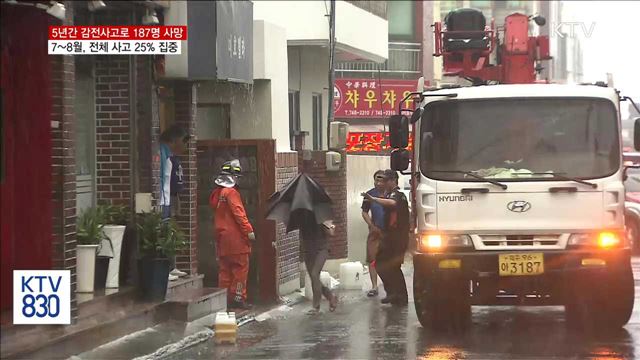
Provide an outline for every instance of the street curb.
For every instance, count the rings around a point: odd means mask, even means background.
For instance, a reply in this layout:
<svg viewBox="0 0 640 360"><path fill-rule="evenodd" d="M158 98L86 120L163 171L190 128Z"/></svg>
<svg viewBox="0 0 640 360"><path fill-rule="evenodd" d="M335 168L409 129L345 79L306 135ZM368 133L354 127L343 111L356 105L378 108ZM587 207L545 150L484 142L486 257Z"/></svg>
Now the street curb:
<svg viewBox="0 0 640 360"><path fill-rule="evenodd" d="M208 340L215 336L215 331L209 328L190 335L174 343L166 345L149 354L134 358L133 360L159 360L171 356ZM278 309L283 306L287 306L292 307L304 301L305 299L304 295L296 292L280 298L279 304L259 314L242 316L239 320L238 328L254 321L262 315L262 316Z"/></svg>

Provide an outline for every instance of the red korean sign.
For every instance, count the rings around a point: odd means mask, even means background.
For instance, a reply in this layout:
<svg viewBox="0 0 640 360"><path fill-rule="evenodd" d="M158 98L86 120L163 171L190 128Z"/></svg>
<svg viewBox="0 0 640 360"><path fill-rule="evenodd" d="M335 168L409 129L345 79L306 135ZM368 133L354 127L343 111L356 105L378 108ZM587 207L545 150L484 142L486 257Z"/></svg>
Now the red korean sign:
<svg viewBox="0 0 640 360"><path fill-rule="evenodd" d="M369 153L373 154L378 153L386 153L390 152L389 141L389 133L375 132L349 132L347 139L346 153ZM412 136L409 139L408 151L412 151Z"/></svg>
<svg viewBox="0 0 640 360"><path fill-rule="evenodd" d="M342 79L336 79L334 89L334 110L335 118L386 118L397 113L400 101L411 92L415 92L417 88L417 80L400 80L384 79L380 80L374 79ZM401 108L414 109L413 99L409 99L403 104Z"/></svg>

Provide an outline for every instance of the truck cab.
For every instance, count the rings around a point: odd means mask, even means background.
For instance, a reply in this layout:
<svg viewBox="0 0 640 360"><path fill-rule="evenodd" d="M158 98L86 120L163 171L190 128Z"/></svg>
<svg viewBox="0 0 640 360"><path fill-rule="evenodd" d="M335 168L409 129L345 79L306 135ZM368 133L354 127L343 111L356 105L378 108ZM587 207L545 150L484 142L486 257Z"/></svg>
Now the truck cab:
<svg viewBox="0 0 640 360"><path fill-rule="evenodd" d="M424 92L419 109L412 118L413 152L409 157L405 150L396 149L392 155L392 168L405 171L407 164L402 159L411 158L412 193L417 252L414 256L414 296L416 311L421 324L426 327L462 326L469 325L472 305L565 305L568 324L575 327L599 326L621 327L629 321L634 301L634 284L630 261L629 244L625 237L624 210L625 197L618 94L614 89L596 86L573 85L523 84L479 86ZM392 142L408 132L408 118L390 122Z"/></svg>

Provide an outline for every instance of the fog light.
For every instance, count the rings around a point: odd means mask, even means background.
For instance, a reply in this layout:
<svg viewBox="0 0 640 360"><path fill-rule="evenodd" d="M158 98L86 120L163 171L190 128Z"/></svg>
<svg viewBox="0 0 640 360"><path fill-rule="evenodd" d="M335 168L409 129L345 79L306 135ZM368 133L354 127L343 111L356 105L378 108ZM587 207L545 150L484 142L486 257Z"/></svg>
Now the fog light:
<svg viewBox="0 0 640 360"><path fill-rule="evenodd" d="M445 260L441 260L439 263L439 268L442 269L457 269L461 268L461 260L457 259L447 259Z"/></svg>
<svg viewBox="0 0 640 360"><path fill-rule="evenodd" d="M581 263L583 267L584 266L605 266L607 262L601 259L592 259L588 258L586 259L582 259Z"/></svg>
<svg viewBox="0 0 640 360"><path fill-rule="evenodd" d="M619 238L615 233L609 232L603 232L599 234L598 241L598 246L602 248L608 248L616 246L620 243L620 239Z"/></svg>

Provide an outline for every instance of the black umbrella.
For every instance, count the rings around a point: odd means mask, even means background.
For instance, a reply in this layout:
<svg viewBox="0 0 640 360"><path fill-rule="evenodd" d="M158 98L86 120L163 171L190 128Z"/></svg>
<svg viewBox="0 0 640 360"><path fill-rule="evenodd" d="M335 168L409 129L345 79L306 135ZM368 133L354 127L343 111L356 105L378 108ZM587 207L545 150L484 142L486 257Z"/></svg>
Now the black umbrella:
<svg viewBox="0 0 640 360"><path fill-rule="evenodd" d="M316 223L320 224L332 218L331 199L323 187L310 177L305 174L300 173L280 190L271 195L269 199L269 207L266 218L284 223L287 227L287 233L300 228L300 224L306 211L315 214Z"/></svg>

